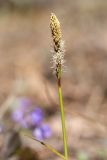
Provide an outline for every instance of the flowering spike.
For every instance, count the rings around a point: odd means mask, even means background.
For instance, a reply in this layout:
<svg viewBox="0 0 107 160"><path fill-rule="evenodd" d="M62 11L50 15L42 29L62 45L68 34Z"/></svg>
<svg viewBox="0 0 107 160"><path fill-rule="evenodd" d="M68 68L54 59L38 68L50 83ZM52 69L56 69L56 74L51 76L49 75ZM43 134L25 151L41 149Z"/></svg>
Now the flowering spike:
<svg viewBox="0 0 107 160"><path fill-rule="evenodd" d="M59 52L58 51L60 48L61 34L60 23L54 13L51 14L50 22L50 26L53 40L54 44L54 48L55 52Z"/></svg>
<svg viewBox="0 0 107 160"><path fill-rule="evenodd" d="M53 63L52 68L54 69L54 73L55 72L58 79L61 78L62 67L63 67L65 61L64 60L64 51L65 53L64 46L64 42L62 41L62 37L61 32L60 23L58 19L57 18L53 12L51 15L50 21L50 25L52 36L54 47L54 53L52 57L52 65Z"/></svg>

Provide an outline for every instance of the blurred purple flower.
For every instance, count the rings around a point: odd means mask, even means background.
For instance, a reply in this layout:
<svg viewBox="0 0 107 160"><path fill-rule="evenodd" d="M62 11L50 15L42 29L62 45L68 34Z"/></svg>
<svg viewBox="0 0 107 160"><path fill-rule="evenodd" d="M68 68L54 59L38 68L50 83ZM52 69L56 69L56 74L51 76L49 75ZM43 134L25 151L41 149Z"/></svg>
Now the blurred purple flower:
<svg viewBox="0 0 107 160"><path fill-rule="evenodd" d="M48 125L44 124L42 124L43 119L44 117L43 112L41 108L37 107L31 111L32 110L27 110L30 112L26 112L27 107L31 105L31 103L29 99L23 98L18 98L16 102L14 110L12 110L11 115L12 120L20 125L21 127L26 128L33 130L33 136L39 140L44 140L42 139L48 138L50 137L52 132L51 131L51 130Z"/></svg>
<svg viewBox="0 0 107 160"><path fill-rule="evenodd" d="M43 134L41 128L35 128L33 131L33 135L36 139L41 140L43 140L44 139Z"/></svg>
<svg viewBox="0 0 107 160"><path fill-rule="evenodd" d="M29 99L25 98L18 98L16 102L15 108L11 113L11 117L13 121L17 122L21 122L23 120L24 114L26 110L27 107L31 105L31 103Z"/></svg>
<svg viewBox="0 0 107 160"><path fill-rule="evenodd" d="M17 108L16 110L12 111L11 116L12 120L16 122L20 122L23 118L23 113L21 109Z"/></svg>
<svg viewBox="0 0 107 160"><path fill-rule="evenodd" d="M52 132L50 128L47 124L43 124L41 127L41 129L43 133L44 138L49 138L51 136Z"/></svg>
<svg viewBox="0 0 107 160"><path fill-rule="evenodd" d="M43 117L43 111L38 107L36 107L30 114L29 112L31 119L30 117L32 125L36 126L39 125L40 125L41 121L42 123Z"/></svg>
<svg viewBox="0 0 107 160"><path fill-rule="evenodd" d="M51 136L52 132L49 126L45 124L41 125L41 126L34 129L33 132L33 136L39 140L44 140L42 139L49 138Z"/></svg>

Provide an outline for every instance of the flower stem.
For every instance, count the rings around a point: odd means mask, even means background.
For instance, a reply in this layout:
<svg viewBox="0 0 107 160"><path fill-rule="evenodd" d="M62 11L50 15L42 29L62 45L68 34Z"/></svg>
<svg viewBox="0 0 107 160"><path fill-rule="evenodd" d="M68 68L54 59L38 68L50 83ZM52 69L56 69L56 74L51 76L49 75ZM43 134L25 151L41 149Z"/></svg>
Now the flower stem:
<svg viewBox="0 0 107 160"><path fill-rule="evenodd" d="M64 108L62 95L61 84L61 82L57 84L59 84L61 85L59 85L58 86L58 90L59 100L61 113L61 117L62 127L63 139L64 149L64 153L66 160L68 160L68 153L67 140L66 132L65 121ZM61 79L58 80L58 81L59 82Z"/></svg>

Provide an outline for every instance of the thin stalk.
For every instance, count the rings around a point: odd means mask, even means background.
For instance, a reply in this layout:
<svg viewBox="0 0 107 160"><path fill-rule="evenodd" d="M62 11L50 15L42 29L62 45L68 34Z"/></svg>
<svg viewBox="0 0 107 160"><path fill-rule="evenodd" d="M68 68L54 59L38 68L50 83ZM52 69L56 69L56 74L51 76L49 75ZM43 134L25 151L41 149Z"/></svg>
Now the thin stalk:
<svg viewBox="0 0 107 160"><path fill-rule="evenodd" d="M64 149L64 153L66 160L68 160L68 153L67 140L66 132L65 121L64 108L62 94L61 85L61 81L60 83L61 79L59 79L58 82L58 91L59 99L61 114L61 119L62 127L63 139Z"/></svg>
<svg viewBox="0 0 107 160"><path fill-rule="evenodd" d="M55 149L49 145L45 144L46 147L51 151L61 158L65 160L66 160L66 157L60 153Z"/></svg>
<svg viewBox="0 0 107 160"><path fill-rule="evenodd" d="M52 152L61 158L61 159L66 160L66 157L60 153L55 149L51 146L42 141L36 139L31 136L27 135L24 135L38 142L44 146Z"/></svg>

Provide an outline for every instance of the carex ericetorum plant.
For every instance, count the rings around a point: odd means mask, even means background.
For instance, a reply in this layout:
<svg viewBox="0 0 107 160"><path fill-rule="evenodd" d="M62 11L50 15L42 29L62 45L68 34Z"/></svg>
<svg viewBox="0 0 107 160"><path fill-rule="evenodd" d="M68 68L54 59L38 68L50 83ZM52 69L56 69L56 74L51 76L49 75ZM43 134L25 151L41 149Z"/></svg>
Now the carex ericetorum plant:
<svg viewBox="0 0 107 160"><path fill-rule="evenodd" d="M52 36L53 42L54 52L52 56L52 60L54 72L56 74L58 87L58 91L59 99L61 114L62 130L63 137L64 151L64 156L66 160L68 159L67 141L66 134L65 120L64 111L63 100L62 96L61 83L61 78L64 62L65 62L64 57L64 43L62 39L60 24L60 23L54 13L51 14L50 25Z"/></svg>
<svg viewBox="0 0 107 160"><path fill-rule="evenodd" d="M65 60L64 59L64 43L62 39L61 29L60 27L60 23L58 19L57 18L53 12L51 15L50 21L50 25L51 33L53 42L53 46L52 63L52 67L57 79L58 89L59 102L60 106L62 127L63 140L64 150L64 155L63 155L60 153L55 149L49 145L44 142L41 141L33 138L31 138L39 142L43 145L48 149L50 150L61 158L65 160L68 160L68 152L67 141L66 132L65 121L64 110L62 94L61 85L61 80L63 68Z"/></svg>

